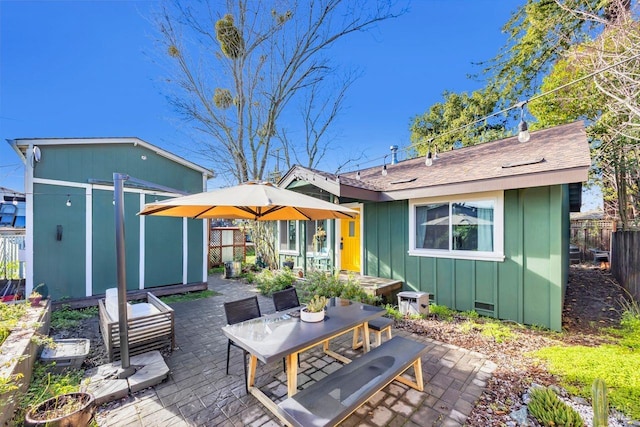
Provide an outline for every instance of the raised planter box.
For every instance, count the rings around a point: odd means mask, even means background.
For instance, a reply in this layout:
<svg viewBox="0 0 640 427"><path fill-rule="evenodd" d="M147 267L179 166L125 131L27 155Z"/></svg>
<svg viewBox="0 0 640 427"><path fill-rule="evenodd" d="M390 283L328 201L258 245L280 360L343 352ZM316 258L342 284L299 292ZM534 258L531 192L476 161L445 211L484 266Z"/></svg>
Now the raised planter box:
<svg viewBox="0 0 640 427"><path fill-rule="evenodd" d="M26 314L0 348L0 377L14 379L17 389L0 395L0 425L5 426L11 419L18 401L18 396L26 391L30 382L35 361L40 347L31 340L35 334L48 335L50 323L51 311L50 301L48 300L37 307L29 307Z"/></svg>
<svg viewBox="0 0 640 427"><path fill-rule="evenodd" d="M173 309L161 301L148 291L146 297L147 304L152 307L146 307L143 314L139 314L136 306L141 306L141 304L131 304L133 315L128 321L129 356L132 356L154 350L159 350L167 347L171 349L175 348L175 321ZM99 312L100 328L104 343L108 351L109 361L120 360L120 342L119 319L112 317L106 309L105 300L99 300Z"/></svg>

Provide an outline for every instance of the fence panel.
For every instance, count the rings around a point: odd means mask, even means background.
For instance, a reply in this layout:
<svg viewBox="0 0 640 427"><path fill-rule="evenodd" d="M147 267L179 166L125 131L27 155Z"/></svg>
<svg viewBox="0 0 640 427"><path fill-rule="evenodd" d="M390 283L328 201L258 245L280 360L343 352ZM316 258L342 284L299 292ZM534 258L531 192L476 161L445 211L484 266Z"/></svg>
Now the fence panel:
<svg viewBox="0 0 640 427"><path fill-rule="evenodd" d="M232 261L240 259L244 260L246 255L246 235L240 228L234 227L213 227L210 229L209 244L209 268L222 265L225 261Z"/></svg>
<svg viewBox="0 0 640 427"><path fill-rule="evenodd" d="M592 260L593 256L589 249L594 249L604 251L609 251L611 243L611 234L616 228L616 222L613 220L571 220L570 235L570 244L577 246L580 250L582 261Z"/></svg>
<svg viewBox="0 0 640 427"><path fill-rule="evenodd" d="M611 256L611 270L613 275L617 280L636 300L640 300L640 231L617 231L612 233Z"/></svg>
<svg viewBox="0 0 640 427"><path fill-rule="evenodd" d="M25 274L24 269L24 263L21 259L21 251L23 251L25 247L25 236L17 234L2 234L0 237L0 279L23 279Z"/></svg>

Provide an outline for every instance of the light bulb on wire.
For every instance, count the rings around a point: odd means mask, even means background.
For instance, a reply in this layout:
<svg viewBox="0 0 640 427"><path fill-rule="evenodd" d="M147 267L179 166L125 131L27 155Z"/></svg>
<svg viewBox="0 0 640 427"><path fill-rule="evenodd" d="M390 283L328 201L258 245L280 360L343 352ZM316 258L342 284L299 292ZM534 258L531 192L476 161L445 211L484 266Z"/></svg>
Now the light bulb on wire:
<svg viewBox="0 0 640 427"><path fill-rule="evenodd" d="M530 139L530 134L528 130L528 126L524 118L524 108L526 104L526 100L520 104L521 112L521 119L518 125L518 141L522 143L528 142Z"/></svg>

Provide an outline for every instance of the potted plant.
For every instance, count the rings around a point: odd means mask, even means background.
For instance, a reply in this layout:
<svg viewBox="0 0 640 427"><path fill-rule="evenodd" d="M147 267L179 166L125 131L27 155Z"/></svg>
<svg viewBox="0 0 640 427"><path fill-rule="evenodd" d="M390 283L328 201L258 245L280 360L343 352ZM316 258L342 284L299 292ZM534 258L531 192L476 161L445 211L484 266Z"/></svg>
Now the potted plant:
<svg viewBox="0 0 640 427"><path fill-rule="evenodd" d="M301 309L300 313L300 317L302 321L309 322L318 322L324 320L325 312L324 310L327 303L327 298L323 296L315 295L309 302L308 302L306 306Z"/></svg>
<svg viewBox="0 0 640 427"><path fill-rule="evenodd" d="M294 258L292 257L286 257L284 263L283 261L283 266L286 268L291 269L289 270L293 269L294 265Z"/></svg>
<svg viewBox="0 0 640 427"><path fill-rule="evenodd" d="M32 291L28 298L29 302L30 302L32 307L36 307L40 305L40 302L42 298L42 296L39 292L34 290L35 291Z"/></svg>
<svg viewBox="0 0 640 427"><path fill-rule="evenodd" d="M25 419L27 426L45 426L52 427L75 426L88 426L95 412L95 399L92 394L84 392L74 392L60 395L44 401L31 408L26 414Z"/></svg>

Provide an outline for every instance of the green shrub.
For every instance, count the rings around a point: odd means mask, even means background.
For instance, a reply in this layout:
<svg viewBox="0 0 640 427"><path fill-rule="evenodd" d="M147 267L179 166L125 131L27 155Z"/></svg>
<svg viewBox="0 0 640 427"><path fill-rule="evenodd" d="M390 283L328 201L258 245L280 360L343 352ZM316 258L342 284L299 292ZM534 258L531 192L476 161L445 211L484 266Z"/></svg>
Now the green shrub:
<svg viewBox="0 0 640 427"><path fill-rule="evenodd" d="M583 427L584 423L579 413L567 404L559 399L553 390L546 388L536 388L531 391L530 396L530 401L528 405L528 409L532 416L536 418L543 426Z"/></svg>
<svg viewBox="0 0 640 427"><path fill-rule="evenodd" d="M433 304L431 304L429 308L429 314L436 317L440 320L452 321L455 311L445 306Z"/></svg>
<svg viewBox="0 0 640 427"><path fill-rule="evenodd" d="M265 269L260 272L252 275L251 279L253 284L254 282L261 294L268 296L272 295L275 292L286 288L293 285L296 281L296 277L292 271L288 269L278 270L273 270Z"/></svg>
<svg viewBox="0 0 640 427"><path fill-rule="evenodd" d="M636 351L640 350L640 314L630 311L625 311L622 316L621 323L621 327L622 339L620 340L620 344L631 349Z"/></svg>

